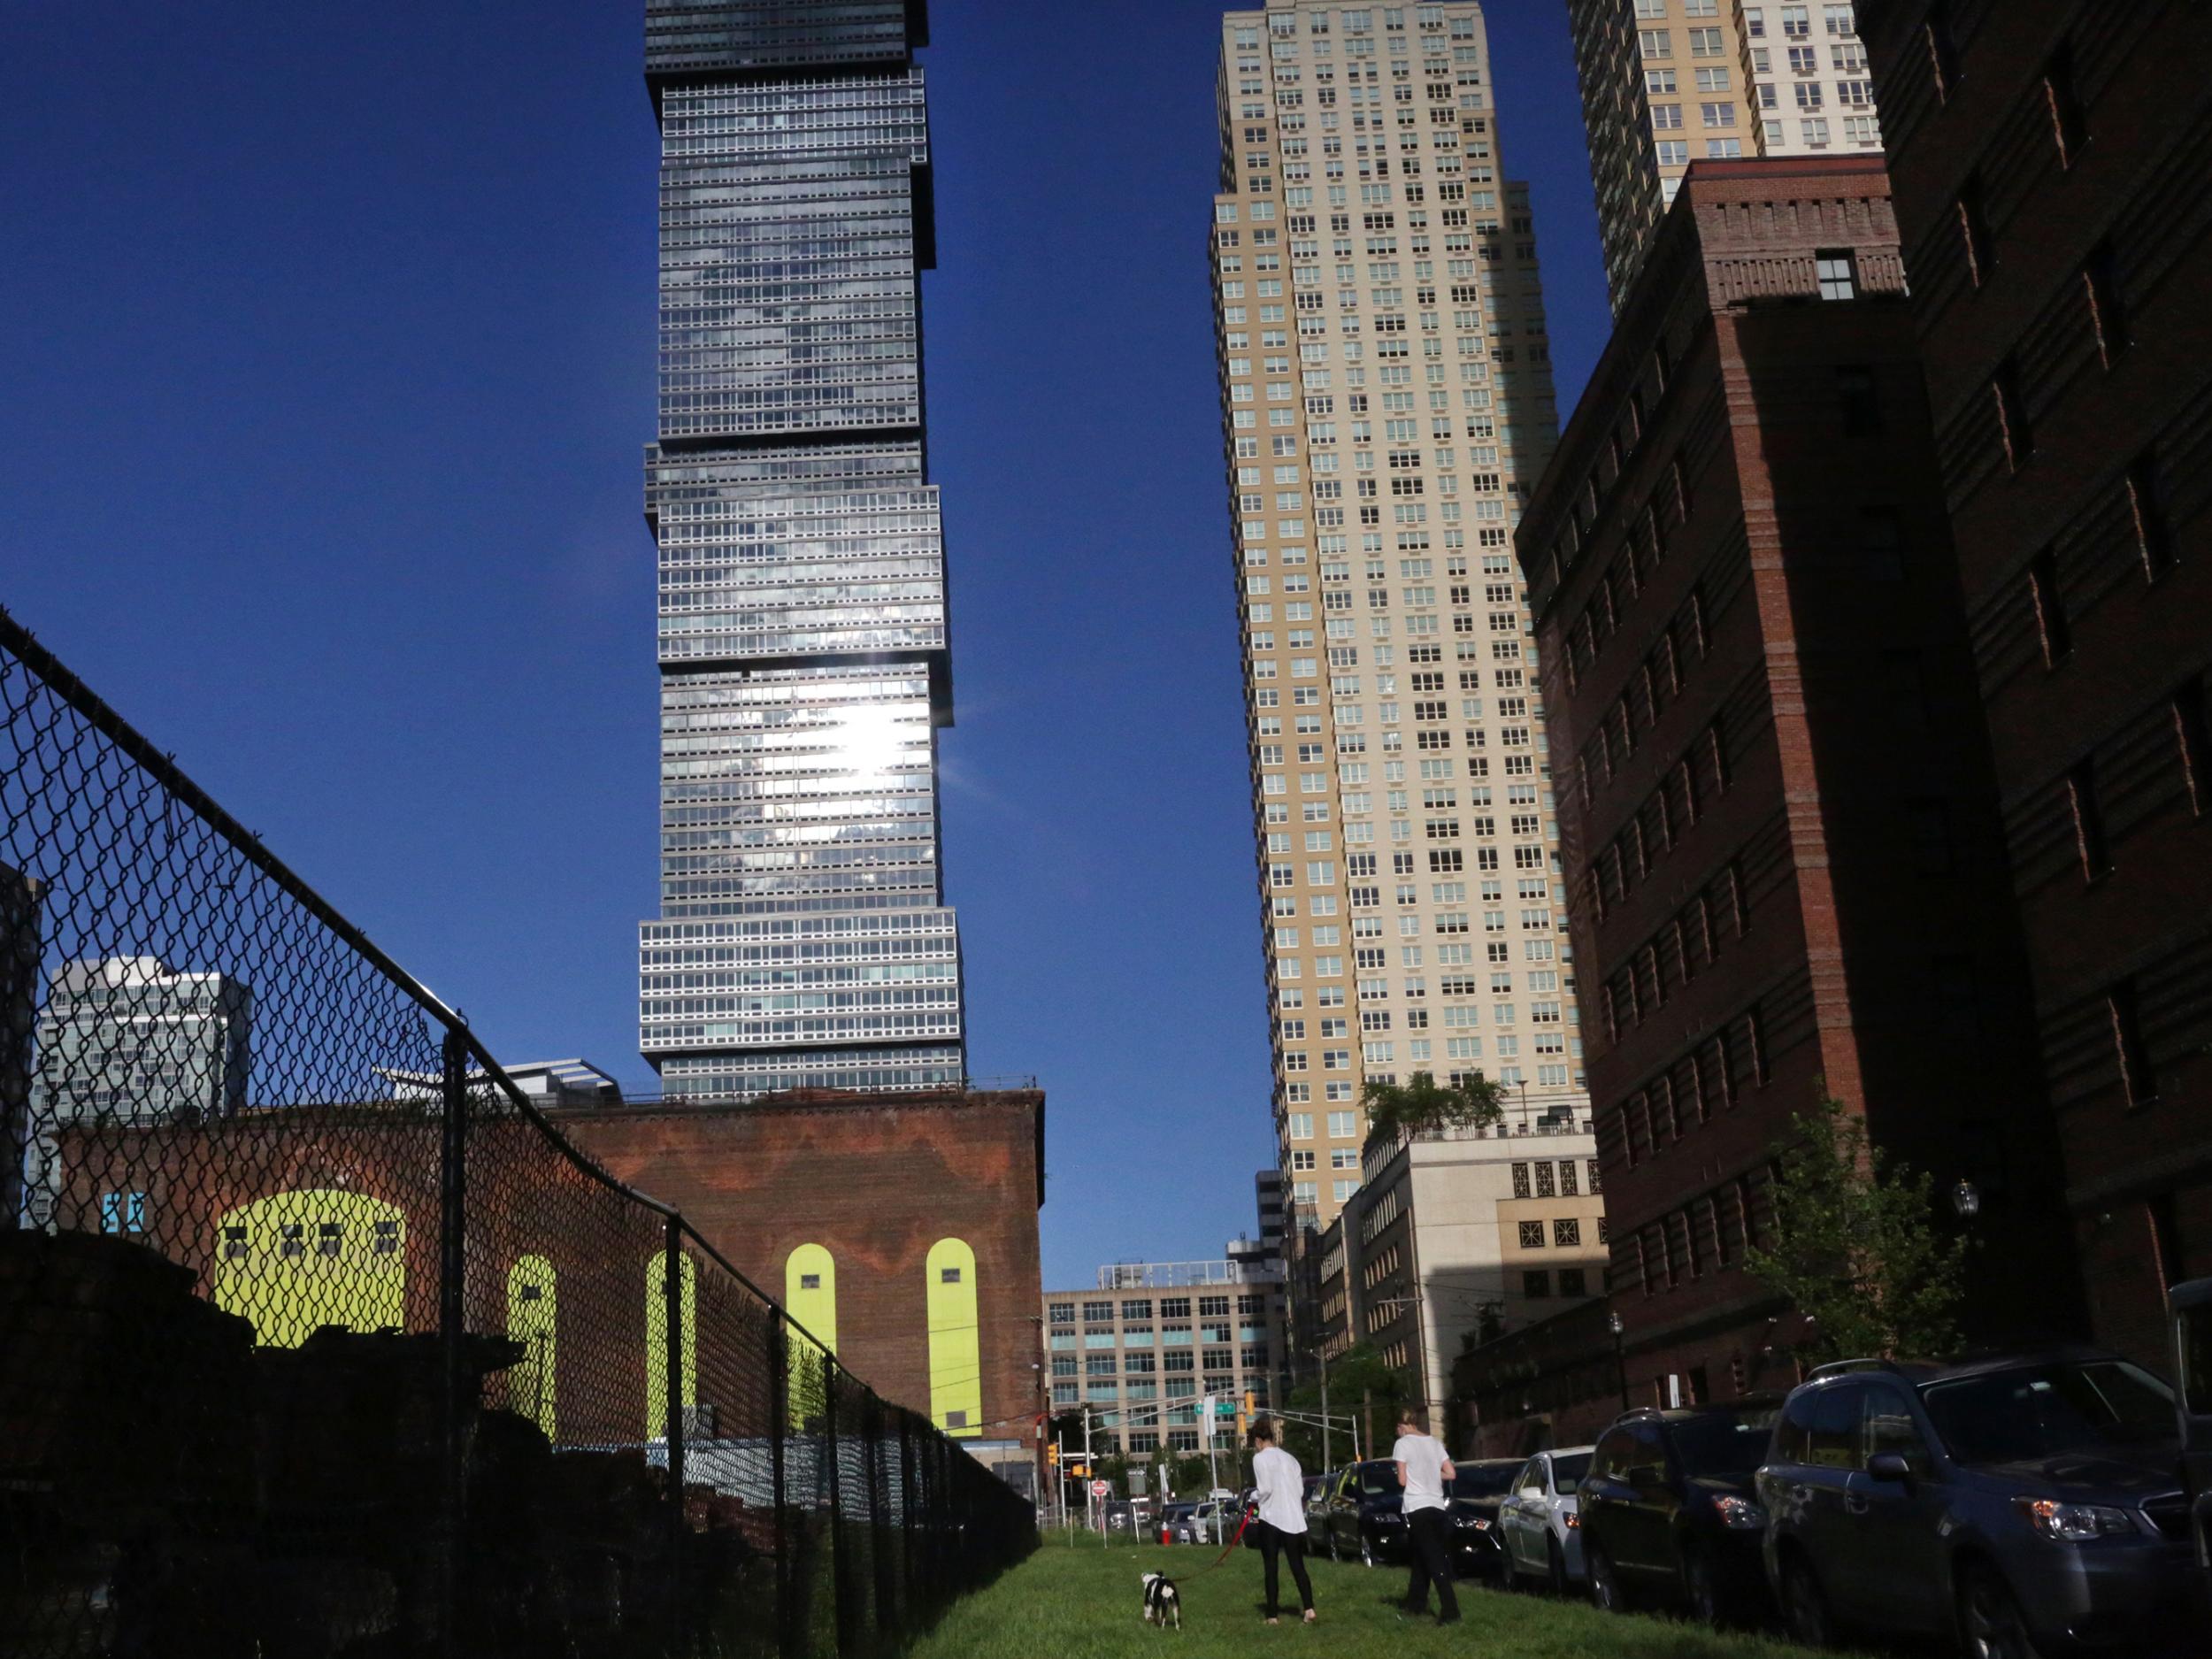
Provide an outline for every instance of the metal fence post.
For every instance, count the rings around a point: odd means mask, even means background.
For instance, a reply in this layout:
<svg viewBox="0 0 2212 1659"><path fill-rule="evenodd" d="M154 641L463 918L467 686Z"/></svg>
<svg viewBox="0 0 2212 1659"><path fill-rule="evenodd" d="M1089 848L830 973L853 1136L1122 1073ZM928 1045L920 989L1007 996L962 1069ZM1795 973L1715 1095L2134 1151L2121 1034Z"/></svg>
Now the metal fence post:
<svg viewBox="0 0 2212 1659"><path fill-rule="evenodd" d="M470 1410L466 1353L465 1249L466 1151L469 1105L466 1045L458 1031L449 1028L442 1044L439 1318L443 1389L444 1516L440 1545L440 1650L450 1655L459 1652L459 1619L464 1594L464 1536L467 1511Z"/></svg>
<svg viewBox="0 0 2212 1659"><path fill-rule="evenodd" d="M824 1407L822 1448L828 1498L827 1532L831 1555L834 1628L837 1649L841 1655L849 1654L855 1645L849 1640L851 1600L848 1552L844 1546L843 1483L839 1448L838 1396L840 1393L836 1363L826 1356L822 1362Z"/></svg>
<svg viewBox="0 0 2212 1659"><path fill-rule="evenodd" d="M22 1179L33 1133L30 1106L32 1053L37 1008L37 982L41 952L41 883L0 864L0 1231L30 1224Z"/></svg>
<svg viewBox="0 0 2212 1659"><path fill-rule="evenodd" d="M768 1435L770 1450L774 1560L775 1609L778 1652L788 1657L798 1653L791 1579L790 1517L787 1508L787 1435L791 1407L790 1374L790 1343L781 1309L776 1309L768 1323L765 1357L770 1368L770 1415Z"/></svg>
<svg viewBox="0 0 2212 1659"><path fill-rule="evenodd" d="M901 1603L904 1630L911 1630L918 1622L917 1606L919 1593L916 1577L915 1532L918 1517L915 1509L914 1442L910 1415L902 1409L896 1412L898 1429L898 1467L900 1479L896 1519L900 1546Z"/></svg>
<svg viewBox="0 0 2212 1659"><path fill-rule="evenodd" d="M667 1455L669 1624L675 1649L681 1651L687 1620L685 1574L685 1508L686 1469L683 1372L685 1301L683 1291L680 1219L672 1213L666 1220L663 1283L664 1314L664 1432Z"/></svg>

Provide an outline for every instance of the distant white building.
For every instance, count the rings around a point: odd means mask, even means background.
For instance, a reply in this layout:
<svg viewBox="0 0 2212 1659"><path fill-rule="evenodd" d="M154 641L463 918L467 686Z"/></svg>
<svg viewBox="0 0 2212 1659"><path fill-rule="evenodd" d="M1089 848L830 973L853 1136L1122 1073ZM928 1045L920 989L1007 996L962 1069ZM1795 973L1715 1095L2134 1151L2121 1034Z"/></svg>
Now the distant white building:
<svg viewBox="0 0 2212 1659"><path fill-rule="evenodd" d="M155 956L119 956L65 963L53 973L37 1020L33 1113L35 1120L56 1123L98 1121L144 1125L226 1116L245 1106L251 1059L252 995L246 985L217 972L176 972Z"/></svg>
<svg viewBox="0 0 2212 1659"><path fill-rule="evenodd" d="M44 1225L50 1220L59 1172L54 1153L60 1130L74 1125L150 1125L227 1117L245 1107L251 1064L252 995L243 983L218 972L175 972L158 957L142 956L81 959L65 963L51 974L37 1013L30 1064L27 1133L22 1133L20 1213L26 1225ZM111 1202L124 1207L102 1217L110 1230L135 1231L142 1220L143 1194L121 1194Z"/></svg>

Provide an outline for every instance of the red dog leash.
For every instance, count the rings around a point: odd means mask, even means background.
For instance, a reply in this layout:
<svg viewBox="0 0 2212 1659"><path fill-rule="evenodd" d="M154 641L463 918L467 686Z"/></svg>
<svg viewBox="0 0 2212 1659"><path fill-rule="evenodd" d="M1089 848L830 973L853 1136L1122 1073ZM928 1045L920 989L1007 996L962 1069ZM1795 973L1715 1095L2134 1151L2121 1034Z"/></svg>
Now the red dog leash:
<svg viewBox="0 0 2212 1659"><path fill-rule="evenodd" d="M1248 1509L1240 1520L1238 1527L1214 1563L1200 1570L1201 1572L1211 1571L1224 1564L1238 1546L1252 1517L1252 1511Z"/></svg>

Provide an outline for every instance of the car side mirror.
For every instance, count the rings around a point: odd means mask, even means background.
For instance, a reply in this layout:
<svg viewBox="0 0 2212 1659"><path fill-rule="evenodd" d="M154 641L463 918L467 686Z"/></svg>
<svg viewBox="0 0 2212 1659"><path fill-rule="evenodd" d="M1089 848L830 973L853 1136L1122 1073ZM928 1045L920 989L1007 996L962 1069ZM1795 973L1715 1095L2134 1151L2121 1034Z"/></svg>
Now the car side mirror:
<svg viewBox="0 0 2212 1659"><path fill-rule="evenodd" d="M1898 1482L1909 1486L1914 1479L1909 1462L1901 1455L1894 1452L1882 1452L1871 1455L1866 1466L1867 1473L1874 1479L1886 1482Z"/></svg>

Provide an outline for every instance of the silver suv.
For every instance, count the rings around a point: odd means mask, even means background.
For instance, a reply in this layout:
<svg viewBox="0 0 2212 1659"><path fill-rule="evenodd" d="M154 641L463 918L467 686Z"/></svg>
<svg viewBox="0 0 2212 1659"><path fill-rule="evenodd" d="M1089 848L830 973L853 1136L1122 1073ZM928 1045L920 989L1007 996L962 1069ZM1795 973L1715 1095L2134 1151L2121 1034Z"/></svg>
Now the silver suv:
<svg viewBox="0 0 2212 1659"><path fill-rule="evenodd" d="M2012 1659L2159 1641L2165 1633L2200 1630L2173 1393L2159 1378L2115 1354L2069 1349L1947 1365L1855 1361L1821 1368L1787 1398L1755 1486L1769 1517L1763 1561L1793 1636L1812 1646L1832 1643L1840 1629L1954 1636L1974 1659Z"/></svg>

